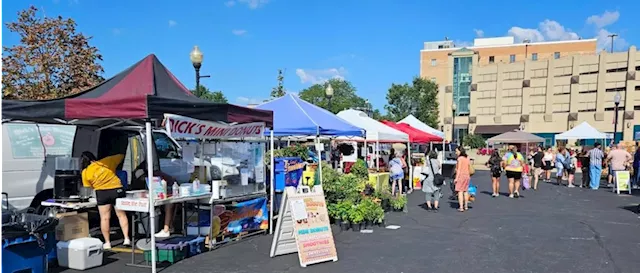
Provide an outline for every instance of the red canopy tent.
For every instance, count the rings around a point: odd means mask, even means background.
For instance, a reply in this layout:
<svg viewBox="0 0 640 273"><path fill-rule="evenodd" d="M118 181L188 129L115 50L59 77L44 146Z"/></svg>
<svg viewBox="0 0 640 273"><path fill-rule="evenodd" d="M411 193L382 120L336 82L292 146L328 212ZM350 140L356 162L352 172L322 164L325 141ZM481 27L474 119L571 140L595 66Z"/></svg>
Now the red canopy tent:
<svg viewBox="0 0 640 273"><path fill-rule="evenodd" d="M401 123L396 123L391 121L383 120L382 123L397 130L401 131L409 135L410 142L415 143L425 143L434 142L439 141L437 142L443 141L441 137L424 132L413 127L407 124Z"/></svg>

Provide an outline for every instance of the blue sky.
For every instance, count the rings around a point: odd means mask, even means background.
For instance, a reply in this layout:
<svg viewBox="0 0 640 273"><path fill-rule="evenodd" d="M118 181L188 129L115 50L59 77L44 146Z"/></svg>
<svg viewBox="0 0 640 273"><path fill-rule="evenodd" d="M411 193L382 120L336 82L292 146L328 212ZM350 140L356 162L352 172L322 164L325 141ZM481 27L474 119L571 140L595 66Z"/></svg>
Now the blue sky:
<svg viewBox="0 0 640 273"><path fill-rule="evenodd" d="M201 82L212 90L222 90L232 103L245 104L267 98L272 87L276 85L277 68L285 69L285 88L291 92L297 92L313 84L332 77L342 77L352 82L361 96L370 100L376 108L382 108L386 102L385 96L390 84L410 81L419 71L419 52L425 41L441 40L446 36L460 44L470 44L477 36L492 37L513 34L517 40L530 39L535 41L603 37L610 33L618 33L621 37L615 42L616 50L624 50L640 41L637 12L640 8L640 1L559 1L539 0L533 5L529 2L505 1L486 1L481 5L476 1L380 0L323 0L227 0L195 1L139 0L135 1L44 0L40 1L4 1L2 8L3 23L15 20L17 12L32 4L43 9L47 16L61 16L75 19L81 32L93 36L92 44L98 47L104 58L105 77L110 77L153 52L186 86L193 87L195 83L193 69L188 55L194 45L199 45L205 56L201 72L212 77ZM18 38L3 27L3 47L16 43ZM600 39L600 47L608 47L608 39Z"/></svg>

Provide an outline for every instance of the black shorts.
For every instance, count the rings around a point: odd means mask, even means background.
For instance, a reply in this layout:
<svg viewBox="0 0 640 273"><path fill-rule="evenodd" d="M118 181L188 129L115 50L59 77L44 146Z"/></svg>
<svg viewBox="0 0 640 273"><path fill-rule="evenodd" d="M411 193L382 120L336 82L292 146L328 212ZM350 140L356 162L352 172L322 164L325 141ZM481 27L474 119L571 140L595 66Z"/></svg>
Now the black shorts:
<svg viewBox="0 0 640 273"><path fill-rule="evenodd" d="M495 178L500 178L501 174L501 170L492 170L491 173L492 173L492 177Z"/></svg>
<svg viewBox="0 0 640 273"><path fill-rule="evenodd" d="M518 180L522 178L522 172L508 171L506 171L506 177L510 179L513 179Z"/></svg>
<svg viewBox="0 0 640 273"><path fill-rule="evenodd" d="M115 188L117 189L101 190L95 190L96 196L97 205L99 206L106 205L115 205L116 201L116 199L126 197L126 191L122 188Z"/></svg>
<svg viewBox="0 0 640 273"><path fill-rule="evenodd" d="M566 172L571 175L574 175L575 173L575 168L568 168L570 169L566 169Z"/></svg>
<svg viewBox="0 0 640 273"><path fill-rule="evenodd" d="M551 161L544 161L543 164L542 169L546 171L548 170L552 170L553 168L552 163L551 165Z"/></svg>

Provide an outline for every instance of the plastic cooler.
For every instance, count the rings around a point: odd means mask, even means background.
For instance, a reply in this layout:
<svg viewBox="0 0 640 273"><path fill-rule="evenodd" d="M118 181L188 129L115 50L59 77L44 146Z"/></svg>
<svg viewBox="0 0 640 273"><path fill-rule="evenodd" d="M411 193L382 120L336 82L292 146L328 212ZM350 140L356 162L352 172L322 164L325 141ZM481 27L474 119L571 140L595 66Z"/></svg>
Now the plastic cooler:
<svg viewBox="0 0 640 273"><path fill-rule="evenodd" d="M103 262L103 248L101 240L94 238L80 238L67 241L61 241L57 243L58 266L79 270L84 270L95 267L101 266Z"/></svg>
<svg viewBox="0 0 640 273"><path fill-rule="evenodd" d="M51 251L52 247L55 243L55 237L52 232L43 236L44 242L45 240L44 248L39 246L37 239L33 236L20 237L8 239L3 238L2 249L2 273L27 272L47 272L47 254Z"/></svg>

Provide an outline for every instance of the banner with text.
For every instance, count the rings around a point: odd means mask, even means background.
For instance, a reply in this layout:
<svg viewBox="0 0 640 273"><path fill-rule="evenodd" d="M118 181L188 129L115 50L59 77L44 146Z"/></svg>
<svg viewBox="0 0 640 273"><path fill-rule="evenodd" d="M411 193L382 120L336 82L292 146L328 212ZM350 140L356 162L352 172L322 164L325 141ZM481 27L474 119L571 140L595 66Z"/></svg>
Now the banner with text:
<svg viewBox="0 0 640 273"><path fill-rule="evenodd" d="M222 236L236 235L239 234L268 229L268 220L267 201L266 197L261 197L243 202L221 205L214 206L213 218L211 222L212 232L214 238Z"/></svg>
<svg viewBox="0 0 640 273"><path fill-rule="evenodd" d="M233 125L229 125L213 122L200 120L172 114L165 114L163 125L172 137L177 138L217 139L239 138L252 137L262 137L263 135L265 124L260 122Z"/></svg>

